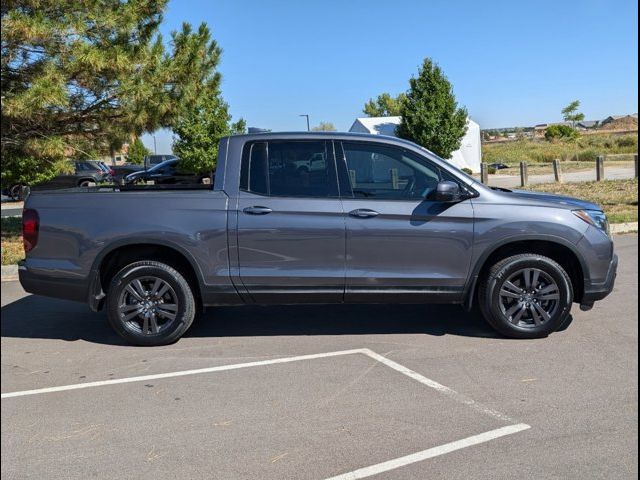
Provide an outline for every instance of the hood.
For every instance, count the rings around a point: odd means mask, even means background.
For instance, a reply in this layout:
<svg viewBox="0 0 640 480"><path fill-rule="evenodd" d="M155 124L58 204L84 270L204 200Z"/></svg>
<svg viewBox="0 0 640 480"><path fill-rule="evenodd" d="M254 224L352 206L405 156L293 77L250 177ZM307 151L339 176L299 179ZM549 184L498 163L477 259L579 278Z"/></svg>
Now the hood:
<svg viewBox="0 0 640 480"><path fill-rule="evenodd" d="M125 176L124 178L128 180L130 179L134 179L144 175L146 172L147 174L147 170L137 170L139 171L135 171L126 175Z"/></svg>
<svg viewBox="0 0 640 480"><path fill-rule="evenodd" d="M599 205L586 201L571 197L547 193L521 190L505 191L507 190L500 190L500 194L505 196L512 200L521 199L523 205L536 205L559 208L564 208L573 210L577 209L594 210L603 211Z"/></svg>

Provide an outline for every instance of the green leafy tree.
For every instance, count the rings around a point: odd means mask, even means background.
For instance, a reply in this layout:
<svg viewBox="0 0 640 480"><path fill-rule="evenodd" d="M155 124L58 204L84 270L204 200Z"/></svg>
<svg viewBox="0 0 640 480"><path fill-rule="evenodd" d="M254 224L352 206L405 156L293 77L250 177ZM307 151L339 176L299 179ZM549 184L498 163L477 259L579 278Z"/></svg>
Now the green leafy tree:
<svg viewBox="0 0 640 480"><path fill-rule="evenodd" d="M330 122L321 122L316 126L311 129L313 131L326 131L333 132L337 130L334 125Z"/></svg>
<svg viewBox="0 0 640 480"><path fill-rule="evenodd" d="M172 35L168 47L158 32L167 0L111 0L89 1L54 0L3 0L1 7L1 68L2 110L1 147L3 184L18 181L39 181L51 177L65 165L64 158L102 156L113 152L132 135L171 126L178 115L193 106L202 92L218 85L220 76L216 69L221 52L204 23L195 31L188 23Z"/></svg>
<svg viewBox="0 0 640 480"><path fill-rule="evenodd" d="M564 108L563 108L561 112L565 121L571 122L573 128L575 128L575 124L580 121L584 120L585 116L584 114L578 111L580 104L580 100L575 100L568 105Z"/></svg>
<svg viewBox="0 0 640 480"><path fill-rule="evenodd" d="M174 125L173 131L176 136L173 145L173 153L180 158L180 167L185 170L195 172L210 172L217 165L218 144L221 138L229 135L246 133L246 122L242 119L234 123L230 122L232 118L228 111L228 106L222 99L217 89L202 96L196 107L183 114Z"/></svg>
<svg viewBox="0 0 640 480"><path fill-rule="evenodd" d="M138 136L130 145L128 151L127 157L129 162L135 164L140 165L144 164L145 157L151 153L145 146L141 140Z"/></svg>
<svg viewBox="0 0 640 480"><path fill-rule="evenodd" d="M439 67L431 59L427 58L418 72L418 76L410 79L410 88L401 109L402 120L396 131L398 136L412 141L429 149L441 157L446 159L450 158L452 153L460 147L461 141L467 130L467 111L463 106L459 108L452 90L452 86Z"/></svg>
<svg viewBox="0 0 640 480"><path fill-rule="evenodd" d="M383 93L375 99L371 99L364 105L363 112L369 117L397 116L401 114L401 107L406 97L406 96L403 92L396 97L392 97L389 93Z"/></svg>

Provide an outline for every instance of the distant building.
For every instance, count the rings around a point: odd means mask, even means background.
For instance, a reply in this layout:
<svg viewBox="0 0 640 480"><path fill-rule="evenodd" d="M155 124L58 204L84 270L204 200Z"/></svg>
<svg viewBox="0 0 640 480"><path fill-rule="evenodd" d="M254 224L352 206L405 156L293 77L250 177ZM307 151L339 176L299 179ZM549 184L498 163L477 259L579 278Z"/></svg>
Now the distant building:
<svg viewBox="0 0 640 480"><path fill-rule="evenodd" d="M613 122L622 121L628 120L631 121L635 120L637 123L638 116L637 112L633 114L627 115L612 115L607 117L600 122L601 126L604 126L609 124Z"/></svg>
<svg viewBox="0 0 640 480"><path fill-rule="evenodd" d="M402 116L390 116L388 117L368 117L356 118L356 119L348 131L352 132L376 134L391 136L395 136L395 131L397 127L401 122Z"/></svg>
<svg viewBox="0 0 640 480"><path fill-rule="evenodd" d="M586 130L599 127L600 121L595 120L587 121L589 120L585 120L576 123L576 128L579 129Z"/></svg>
<svg viewBox="0 0 640 480"><path fill-rule="evenodd" d="M480 172L481 154L481 149L480 126L468 117L467 122L468 129L462 140L460 149L452 153L451 159L446 159L459 168L468 168L475 172ZM396 127L401 123L401 116L391 116L389 117L366 117L356 118L349 131L353 132L375 134L390 136L395 136Z"/></svg>

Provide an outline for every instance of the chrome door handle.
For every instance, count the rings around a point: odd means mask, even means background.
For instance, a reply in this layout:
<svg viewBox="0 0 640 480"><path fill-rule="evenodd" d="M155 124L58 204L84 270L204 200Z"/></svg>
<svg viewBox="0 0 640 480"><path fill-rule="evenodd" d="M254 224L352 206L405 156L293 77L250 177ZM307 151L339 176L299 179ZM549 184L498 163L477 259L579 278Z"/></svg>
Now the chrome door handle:
<svg viewBox="0 0 640 480"><path fill-rule="evenodd" d="M379 212L373 210L367 209L356 209L350 212L349 211L349 215L359 218L371 218L375 217L379 215Z"/></svg>
<svg viewBox="0 0 640 480"><path fill-rule="evenodd" d="M270 208L261 206L253 206L251 207L247 207L243 209L243 212L247 214L258 215L265 215L270 213L273 211Z"/></svg>

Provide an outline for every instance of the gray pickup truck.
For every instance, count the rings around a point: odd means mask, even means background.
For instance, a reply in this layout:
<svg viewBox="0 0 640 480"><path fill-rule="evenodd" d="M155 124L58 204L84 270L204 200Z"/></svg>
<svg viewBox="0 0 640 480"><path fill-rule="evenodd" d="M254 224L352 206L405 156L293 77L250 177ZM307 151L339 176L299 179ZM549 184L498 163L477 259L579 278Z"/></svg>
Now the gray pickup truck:
<svg viewBox="0 0 640 480"><path fill-rule="evenodd" d="M19 266L20 281L27 292L89 303L91 310L106 308L110 325L129 342L140 345L160 345L176 341L188 330L197 312L208 306L254 304L401 303L438 303L478 305L486 320L505 336L531 339L547 335L566 324L573 302L587 309L612 291L617 265L606 217L597 205L571 198L487 187L416 144L392 137L329 133L261 133L223 138L213 184L195 189L79 189L31 194L24 205L23 224L26 258Z"/></svg>

